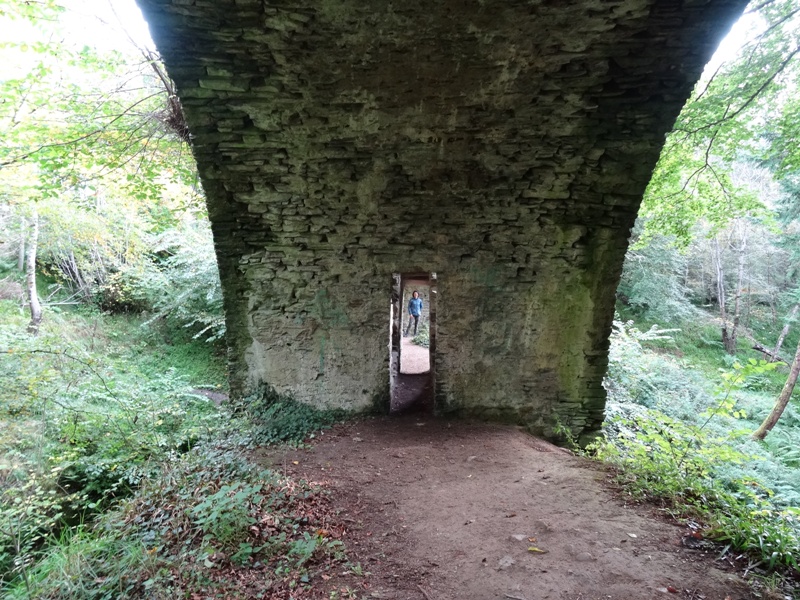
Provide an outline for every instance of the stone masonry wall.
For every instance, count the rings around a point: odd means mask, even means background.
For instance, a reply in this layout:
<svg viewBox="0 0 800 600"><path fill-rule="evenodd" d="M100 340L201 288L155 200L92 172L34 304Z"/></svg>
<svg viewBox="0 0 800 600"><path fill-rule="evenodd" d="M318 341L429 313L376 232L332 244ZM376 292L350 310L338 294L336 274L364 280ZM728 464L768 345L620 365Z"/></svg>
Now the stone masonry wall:
<svg viewBox="0 0 800 600"><path fill-rule="evenodd" d="M404 2L338 0L139 0L185 108L208 203L224 287L234 393L244 394L262 382L310 403L360 410L385 399L389 382L388 315L393 273L437 272L437 339L434 353L437 411L525 423L534 431L550 436L560 423L578 434L595 432L602 423L605 393L602 387L615 292L630 229L665 136L714 47L746 3L742 0L408 0Z"/></svg>

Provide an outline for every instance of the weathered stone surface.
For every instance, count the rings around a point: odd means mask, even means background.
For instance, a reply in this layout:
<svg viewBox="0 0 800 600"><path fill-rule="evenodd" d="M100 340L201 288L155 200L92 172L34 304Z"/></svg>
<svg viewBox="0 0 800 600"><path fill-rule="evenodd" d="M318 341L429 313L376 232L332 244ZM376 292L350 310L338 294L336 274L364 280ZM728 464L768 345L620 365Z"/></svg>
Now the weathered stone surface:
<svg viewBox="0 0 800 600"><path fill-rule="evenodd" d="M614 296L630 229L665 136L716 44L745 4L744 0L529 0L367 2L351 0L139 0L186 109L213 227L225 293L233 392L241 395L262 381L303 401L358 410L386 397L389 379L389 303L399 308L397 273L438 273L434 359L438 411L520 422L548 436L558 423L578 434L595 432L603 419L603 385Z"/></svg>

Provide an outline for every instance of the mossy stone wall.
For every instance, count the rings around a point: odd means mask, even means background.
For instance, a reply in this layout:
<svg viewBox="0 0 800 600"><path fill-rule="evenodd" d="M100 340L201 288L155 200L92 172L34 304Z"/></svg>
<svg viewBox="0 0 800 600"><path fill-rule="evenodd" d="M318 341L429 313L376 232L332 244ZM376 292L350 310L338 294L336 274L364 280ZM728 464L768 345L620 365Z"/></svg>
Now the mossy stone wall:
<svg viewBox="0 0 800 600"><path fill-rule="evenodd" d="M436 395L438 411L518 422L549 436L558 423L587 436L601 427L605 395L602 386L615 293L630 229L665 136L717 43L744 6L744 0L458 0L377 0L139 0L184 106L209 207L225 293L233 391L242 394L263 382L306 403L360 410L387 396L389 363L388 316L394 273L437 273Z"/></svg>

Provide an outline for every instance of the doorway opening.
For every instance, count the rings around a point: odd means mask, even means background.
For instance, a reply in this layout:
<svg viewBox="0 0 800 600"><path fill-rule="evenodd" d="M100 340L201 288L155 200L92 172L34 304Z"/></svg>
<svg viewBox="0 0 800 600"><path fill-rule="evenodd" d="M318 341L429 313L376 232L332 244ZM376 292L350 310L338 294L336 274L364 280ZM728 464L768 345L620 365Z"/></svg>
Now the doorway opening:
<svg viewBox="0 0 800 600"><path fill-rule="evenodd" d="M392 301L390 311L391 337L390 356L390 387L391 391L390 414L402 414L412 412L432 413L434 409L436 316L436 301L438 292L435 273L394 273L392 283Z"/></svg>

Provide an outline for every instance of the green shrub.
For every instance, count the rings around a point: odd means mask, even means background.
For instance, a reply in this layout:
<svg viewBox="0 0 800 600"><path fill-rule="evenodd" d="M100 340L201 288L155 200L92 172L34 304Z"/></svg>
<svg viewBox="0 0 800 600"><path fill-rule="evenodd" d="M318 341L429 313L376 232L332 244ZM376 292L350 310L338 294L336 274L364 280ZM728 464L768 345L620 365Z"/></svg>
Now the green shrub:
<svg viewBox="0 0 800 600"><path fill-rule="evenodd" d="M22 576L57 531L66 530L134 492L143 482L157 475L163 460L172 460L215 432L223 420L220 410L208 398L195 392L190 380L176 369L169 368L169 357L161 358L161 371L144 374L139 366L148 363L156 345L142 342L141 320L110 318L96 312L82 311L49 315L36 338L25 331L26 317L0 301L0 310L11 317L0 321L0 350L5 368L0 373L0 388L6 401L0 404L0 494L4 500L0 506L0 580Z"/></svg>
<svg viewBox="0 0 800 600"><path fill-rule="evenodd" d="M18 581L6 589L10 598L42 597L69 600L112 598L230 597L245 594L237 567L259 568L258 588L251 595L268 590L275 596L289 597L289 590L307 584L316 573L327 571L346 559L341 541L336 538L335 513L322 489L302 481L295 481L251 462L237 444L242 441L229 431L222 433L219 440L200 443L193 451L165 464L160 475L144 483L135 496L115 511L109 512L92 528L82 527L56 541L28 574L28 584ZM235 423L231 430L242 428L243 423Z"/></svg>
<svg viewBox="0 0 800 600"><path fill-rule="evenodd" d="M429 325L427 324L423 324L417 334L412 338L411 342L417 345L428 348L430 346L430 342Z"/></svg>
<svg viewBox="0 0 800 600"><path fill-rule="evenodd" d="M204 541L218 543L222 549L228 550L244 543L249 536L248 528L256 523L255 517L251 516L254 507L260 504L265 498L260 493L265 484L248 485L241 482L235 482L231 484L223 485L219 490L205 498L190 511L194 518L194 524L202 529L204 536Z"/></svg>
<svg viewBox="0 0 800 600"><path fill-rule="evenodd" d="M342 410L321 410L278 393L272 388L263 385L258 392L248 397L243 401L245 410L253 426L253 436L258 443L301 443L310 433L327 428L346 417L346 412Z"/></svg>
<svg viewBox="0 0 800 600"><path fill-rule="evenodd" d="M633 415L623 416L619 413L611 418L606 439L595 447L599 457L615 466L619 471L618 481L630 495L641 500L655 501L667 505L674 514L698 517L708 523L707 536L727 544L734 549L751 553L770 566L796 567L800 549L800 529L797 519L797 509L778 509L772 501L772 491L751 480L730 480L719 475L729 464L738 464L752 458L740 452L730 443L733 436L719 437L650 409L641 409Z"/></svg>
<svg viewBox="0 0 800 600"><path fill-rule="evenodd" d="M731 361L729 369L721 370L719 383L713 389L696 373L671 357L646 351L642 344L647 336L628 323L617 323L613 334L608 378L605 383L609 393L604 429L605 439L595 446L599 456L616 467L620 484L632 497L664 504L673 514L694 516L708 524L706 535L737 550L749 553L770 567L796 567L800 536L795 505L799 499L797 471L781 463L780 454L790 465L796 458L794 435L776 432L766 444L755 443L749 436L757 424L746 419L762 410L768 410L763 397L750 390L752 379L762 380L771 374L777 365L755 360ZM795 417L791 412L787 424ZM774 454L767 453L771 444Z"/></svg>

